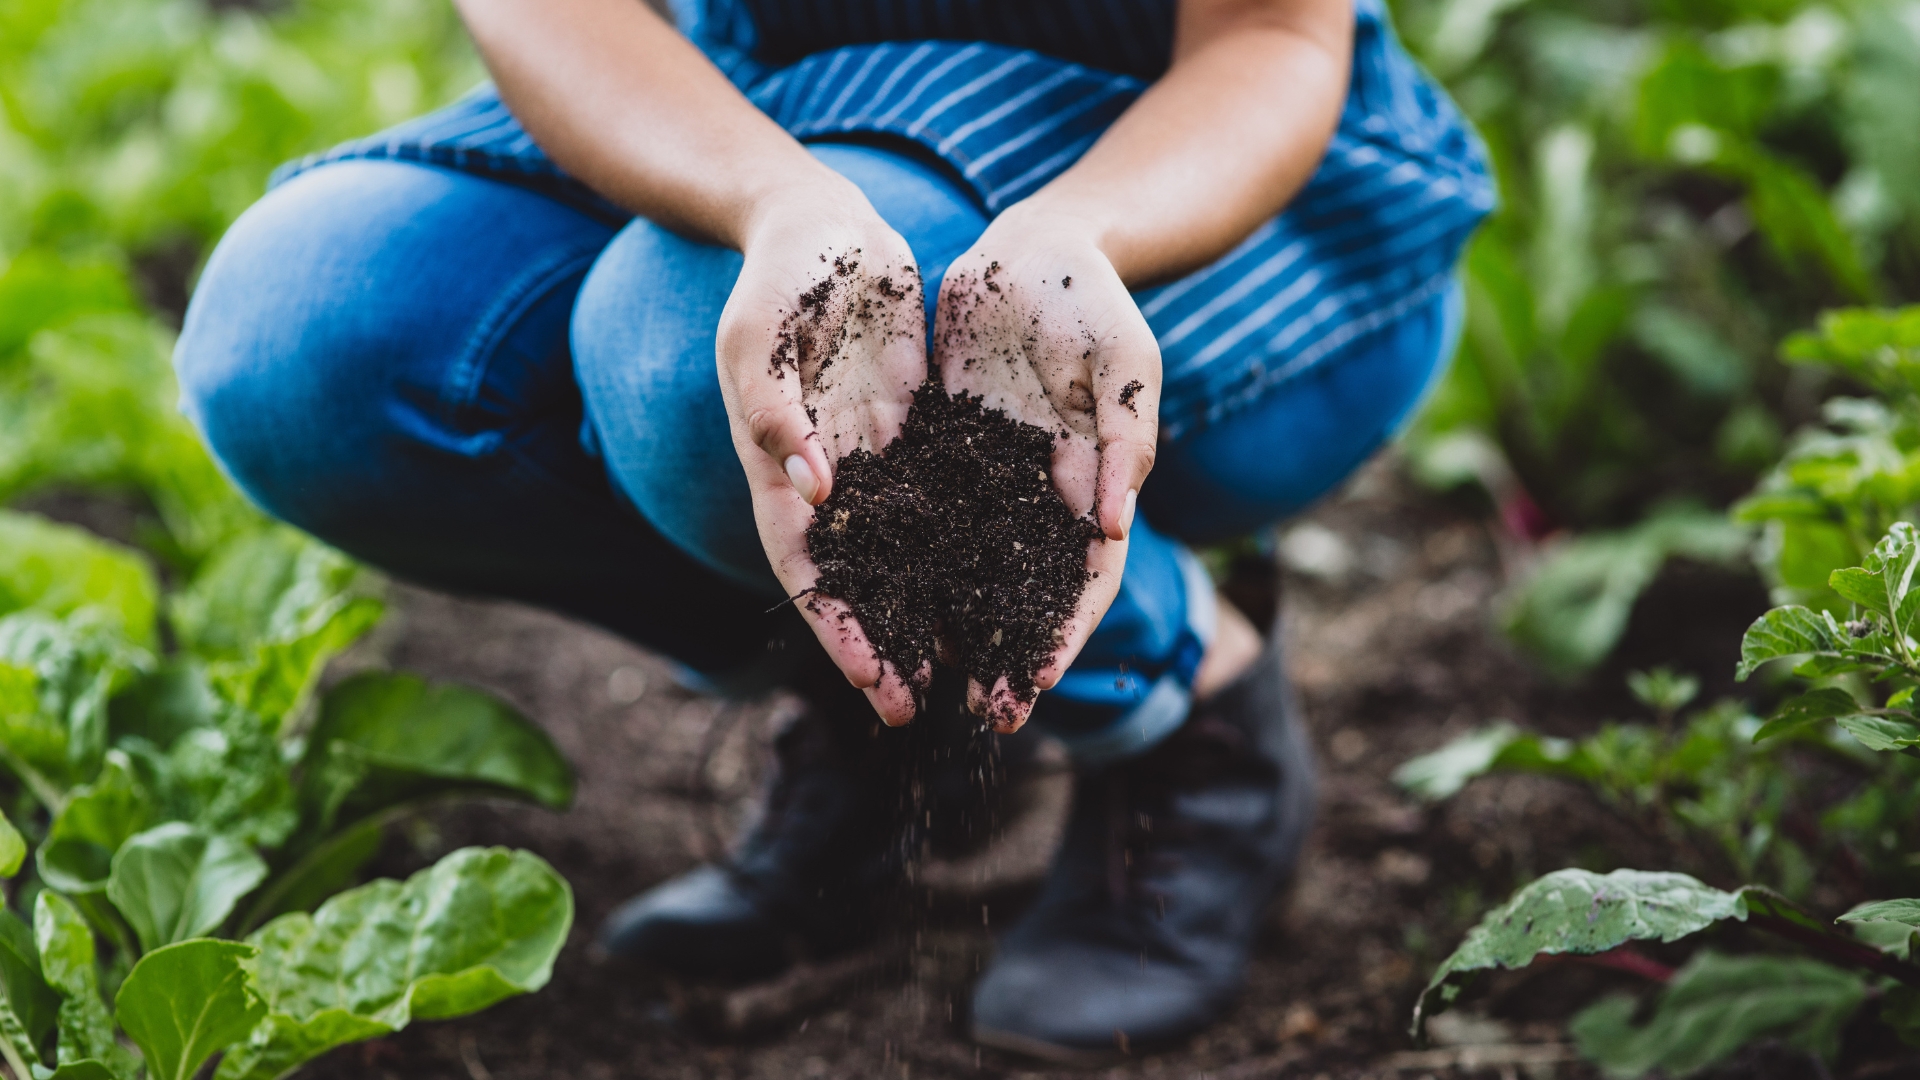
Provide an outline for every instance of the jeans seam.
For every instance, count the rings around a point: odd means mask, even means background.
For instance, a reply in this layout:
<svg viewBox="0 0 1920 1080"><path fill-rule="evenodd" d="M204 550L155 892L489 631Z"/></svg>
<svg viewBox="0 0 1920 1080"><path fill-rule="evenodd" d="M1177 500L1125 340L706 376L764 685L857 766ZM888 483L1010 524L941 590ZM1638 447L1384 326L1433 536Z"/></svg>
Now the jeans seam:
<svg viewBox="0 0 1920 1080"><path fill-rule="evenodd" d="M567 248L558 255L536 261L500 293L477 322L457 360L450 367L441 389L443 421L454 430L463 430L490 363L517 322L560 283L593 263L603 245L586 250Z"/></svg>

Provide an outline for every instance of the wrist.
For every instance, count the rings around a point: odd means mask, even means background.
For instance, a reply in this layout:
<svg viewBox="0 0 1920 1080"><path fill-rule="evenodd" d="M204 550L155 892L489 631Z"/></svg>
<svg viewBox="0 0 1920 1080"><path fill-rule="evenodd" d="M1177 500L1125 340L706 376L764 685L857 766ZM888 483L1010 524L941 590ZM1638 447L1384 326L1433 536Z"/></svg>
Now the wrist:
<svg viewBox="0 0 1920 1080"><path fill-rule="evenodd" d="M1124 253L1118 241L1123 233L1108 216L1083 201L1065 197L1045 189L1008 208L995 219L992 228L1010 237L1019 237L1026 243L1037 243L1056 251L1090 251L1104 259L1125 282L1129 278L1121 257Z"/></svg>
<svg viewBox="0 0 1920 1080"><path fill-rule="evenodd" d="M813 227L874 216L868 201L856 185L808 156L809 168L797 176L790 170L747 193L741 202L731 234L725 238L728 245L744 253L779 236L791 234L796 227Z"/></svg>

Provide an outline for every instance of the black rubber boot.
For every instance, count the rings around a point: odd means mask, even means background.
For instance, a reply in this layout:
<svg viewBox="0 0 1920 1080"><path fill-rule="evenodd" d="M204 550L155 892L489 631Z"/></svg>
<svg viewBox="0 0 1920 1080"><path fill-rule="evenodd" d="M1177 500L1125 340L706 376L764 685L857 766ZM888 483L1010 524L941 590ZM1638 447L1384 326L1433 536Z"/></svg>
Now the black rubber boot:
<svg viewBox="0 0 1920 1080"><path fill-rule="evenodd" d="M1005 767L995 738L957 706L961 698L937 685L922 716L903 729L884 729L858 691L814 694L809 709L775 739L776 765L762 816L727 862L698 867L625 903L603 924L599 944L612 955L631 958L685 979L746 980L772 976L800 959L818 959L847 951L873 940L883 923L881 916L899 897L908 856L926 847L943 852L963 850L985 838L993 784Z"/></svg>
<svg viewBox="0 0 1920 1080"><path fill-rule="evenodd" d="M1036 905L1009 930L973 995L972 1035L983 1044L1058 1061L1090 1064L1136 1048L1178 1040L1219 1019L1237 994L1264 910L1294 866L1311 819L1315 785L1311 751L1273 639L1249 673L1198 706L1182 728L1143 757L1076 778L1076 794L1066 839Z"/></svg>

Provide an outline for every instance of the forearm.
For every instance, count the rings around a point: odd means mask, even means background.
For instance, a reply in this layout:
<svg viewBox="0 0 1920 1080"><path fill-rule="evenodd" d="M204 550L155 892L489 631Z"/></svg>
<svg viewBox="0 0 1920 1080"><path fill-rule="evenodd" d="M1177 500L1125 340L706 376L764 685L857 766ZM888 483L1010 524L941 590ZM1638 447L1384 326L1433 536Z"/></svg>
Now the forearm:
<svg viewBox="0 0 1920 1080"><path fill-rule="evenodd" d="M1009 212L1033 220L1068 222L1088 232L1130 288L1175 277L1220 257L1283 207L1314 172L1337 124L1346 96L1352 30L1351 0L1189 1L1183 7L1174 63L1072 168Z"/></svg>
<svg viewBox="0 0 1920 1080"><path fill-rule="evenodd" d="M742 249L764 209L783 198L859 199L858 193L744 98L698 50L639 0L454 0L508 107L559 166L614 202L663 225Z"/></svg>

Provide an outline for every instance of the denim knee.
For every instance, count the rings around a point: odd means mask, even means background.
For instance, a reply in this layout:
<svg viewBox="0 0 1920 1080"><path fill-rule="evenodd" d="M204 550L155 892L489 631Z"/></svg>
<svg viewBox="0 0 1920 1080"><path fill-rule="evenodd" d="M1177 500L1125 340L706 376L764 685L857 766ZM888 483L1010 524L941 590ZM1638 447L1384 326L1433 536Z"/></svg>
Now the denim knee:
<svg viewBox="0 0 1920 1080"><path fill-rule="evenodd" d="M184 410L236 484L265 511L327 537L357 520L368 500L382 496L422 453L474 458L499 447L501 423L489 423L482 379L490 350L557 286L565 291L552 337L564 364L565 312L575 281L611 232L574 212L518 189L445 170L403 163L353 161L314 169L273 190L240 218L216 247L189 307L174 359Z"/></svg>

